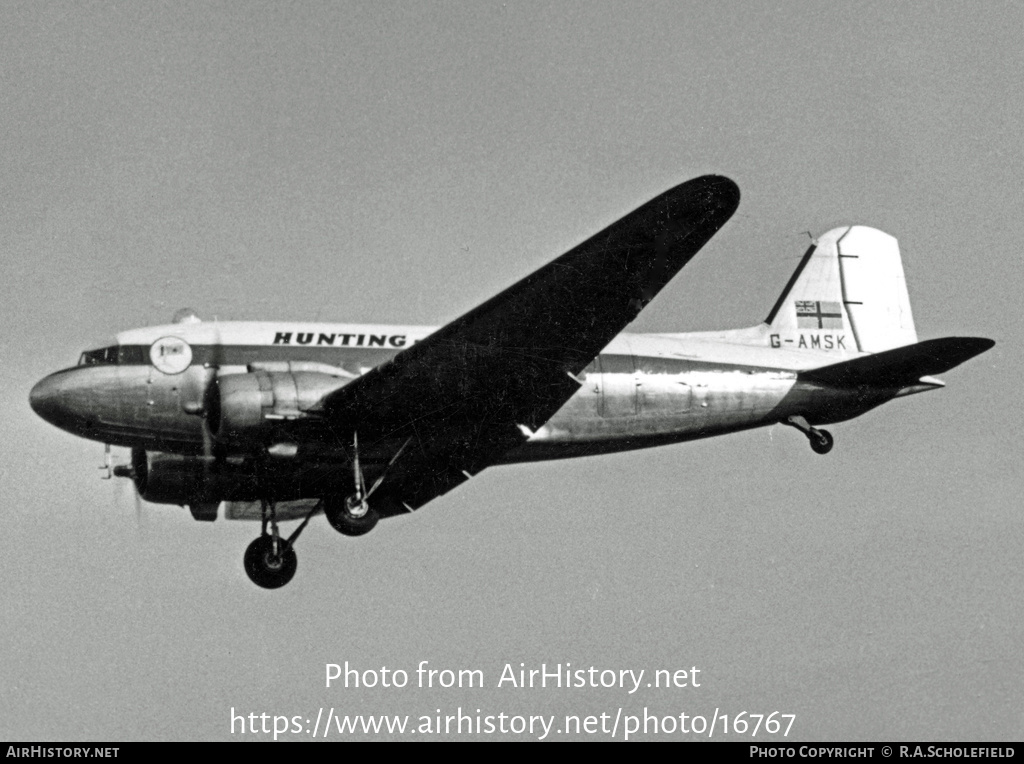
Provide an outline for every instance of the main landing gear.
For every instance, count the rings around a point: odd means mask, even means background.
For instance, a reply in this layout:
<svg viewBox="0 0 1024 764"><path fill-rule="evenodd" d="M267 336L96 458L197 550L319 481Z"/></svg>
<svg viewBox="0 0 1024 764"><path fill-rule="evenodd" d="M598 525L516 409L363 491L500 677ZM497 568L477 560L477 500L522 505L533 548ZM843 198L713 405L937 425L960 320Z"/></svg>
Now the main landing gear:
<svg viewBox="0 0 1024 764"><path fill-rule="evenodd" d="M291 580L297 570L297 556L293 548L284 540L270 535L261 535L247 547L244 557L244 564L246 572L252 581L262 588L275 589L285 585Z"/></svg>
<svg viewBox="0 0 1024 764"><path fill-rule="evenodd" d="M381 474L368 490L360 461L358 434L353 433L353 480L356 492L343 499L338 496L327 497L324 501L324 512L331 525L340 533L350 536L358 536L366 534L375 527L379 519L379 514L369 503L370 498L382 484L390 469L408 445L412 438L407 439L391 459Z"/></svg>
<svg viewBox="0 0 1024 764"><path fill-rule="evenodd" d="M262 534L248 546L244 555L244 567L247 574L254 583L263 588L274 589L284 586L294 577L297 567L297 556L294 550L294 543L306 526L313 515L321 508L322 502L318 502L308 513L298 528L286 540L280 536L274 501L265 499L261 501L262 521Z"/></svg>
<svg viewBox="0 0 1024 764"><path fill-rule="evenodd" d="M353 536L361 536L372 530L376 525L379 519L379 515L376 510L369 506L365 496L358 492L347 498L342 498L337 496L329 497L324 501L324 512L331 526L344 535Z"/></svg>
<svg viewBox="0 0 1024 764"><path fill-rule="evenodd" d="M379 518L379 514L368 505L363 495L358 492L349 498L329 497L318 502L312 507L296 530L286 539L281 536L277 522L275 502L266 499L262 501L262 534L248 546L244 555L244 569L254 584L266 589L277 589L289 583L296 573L297 557L294 547L298 537L308 524L313 515L322 509L333 527L344 535L355 536L363 535L373 529Z"/></svg>
<svg viewBox="0 0 1024 764"><path fill-rule="evenodd" d="M795 427L801 431L807 436L812 450L818 454L826 454L832 450L834 443L834 439L830 432L812 427L803 416L795 415L786 418L782 423Z"/></svg>
<svg viewBox="0 0 1024 764"><path fill-rule="evenodd" d="M340 533L350 536L365 535L377 525L380 515L369 503L370 498L382 484L386 475L411 440L411 437L399 448L377 480L367 489L359 457L358 435L354 435L353 475L355 492L346 498L338 495L324 497L312 507L296 530L286 539L282 538L278 529L275 501L266 498L261 501L262 534L248 546L244 556L244 566L247 574L254 583L263 588L274 589L282 587L294 577L297 567L297 557L293 546L315 513L323 510L330 524Z"/></svg>

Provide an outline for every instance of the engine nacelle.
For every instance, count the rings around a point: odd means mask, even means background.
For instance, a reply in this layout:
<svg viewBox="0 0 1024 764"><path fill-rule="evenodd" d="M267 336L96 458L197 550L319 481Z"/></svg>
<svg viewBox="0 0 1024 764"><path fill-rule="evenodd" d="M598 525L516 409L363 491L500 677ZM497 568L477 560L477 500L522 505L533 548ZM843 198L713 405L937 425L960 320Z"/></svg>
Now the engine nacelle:
<svg viewBox="0 0 1024 764"><path fill-rule="evenodd" d="M258 496L255 474L251 465L213 464L213 457L181 455L132 449L132 468L134 481L139 494L145 500L152 503L196 506L205 503L214 503L226 500L249 500Z"/></svg>
<svg viewBox="0 0 1024 764"><path fill-rule="evenodd" d="M278 433L283 421L305 418L325 395L345 385L350 379L318 371L255 371L250 373L225 375L218 378L212 394L207 419L211 431L218 441L235 443L269 441Z"/></svg>

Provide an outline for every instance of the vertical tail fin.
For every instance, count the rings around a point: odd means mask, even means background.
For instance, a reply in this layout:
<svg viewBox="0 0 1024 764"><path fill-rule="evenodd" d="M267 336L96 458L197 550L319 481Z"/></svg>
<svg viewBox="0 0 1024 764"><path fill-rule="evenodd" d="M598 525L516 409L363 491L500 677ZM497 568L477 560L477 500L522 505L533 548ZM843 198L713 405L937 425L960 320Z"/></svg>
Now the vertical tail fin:
<svg viewBox="0 0 1024 764"><path fill-rule="evenodd" d="M806 253L766 321L778 346L874 353L915 343L917 339L897 239L883 232L866 226L850 226L831 230L819 238Z"/></svg>

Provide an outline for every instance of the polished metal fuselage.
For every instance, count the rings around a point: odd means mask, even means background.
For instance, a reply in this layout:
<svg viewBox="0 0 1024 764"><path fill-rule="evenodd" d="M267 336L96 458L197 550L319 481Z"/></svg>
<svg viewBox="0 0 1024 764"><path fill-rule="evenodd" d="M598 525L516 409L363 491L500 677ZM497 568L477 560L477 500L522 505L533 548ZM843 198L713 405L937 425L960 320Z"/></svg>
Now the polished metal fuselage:
<svg viewBox="0 0 1024 764"><path fill-rule="evenodd" d="M856 356L843 350L822 352L823 342L807 352L774 347L765 325L743 330L669 335L620 334L577 378L581 387L543 427L529 433L528 441L502 458L504 463L553 459L634 449L701 438L778 423L795 414L816 425L849 419L897 396L928 389L831 389L797 379L799 372ZM213 376L244 373L273 364L320 364L341 373L339 385L386 361L433 330L428 327L357 326L230 322L171 325L135 330L118 335L117 349L126 362L76 366L42 379L31 394L33 408L48 421L77 435L110 444L167 453L202 454L204 447L203 396ZM345 444L314 440L303 444L297 458L334 465L348 458ZM186 346L191 360L183 370L161 371L154 348L168 337ZM385 443L379 457L385 459L389 450Z"/></svg>

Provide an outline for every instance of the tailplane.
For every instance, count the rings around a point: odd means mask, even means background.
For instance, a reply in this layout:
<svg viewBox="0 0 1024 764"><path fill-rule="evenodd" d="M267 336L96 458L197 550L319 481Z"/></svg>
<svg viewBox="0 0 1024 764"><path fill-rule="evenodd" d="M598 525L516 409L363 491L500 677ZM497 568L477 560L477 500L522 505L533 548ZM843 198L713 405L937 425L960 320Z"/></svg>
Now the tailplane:
<svg viewBox="0 0 1024 764"><path fill-rule="evenodd" d="M860 352L875 353L917 343L917 338L897 240L884 232L865 226L847 226L831 230L819 238L807 251L766 321L770 328L773 346L779 347L816 349L852 353Z"/></svg>
<svg viewBox="0 0 1024 764"><path fill-rule="evenodd" d="M801 380L839 387L864 387L897 388L914 386L920 384L940 386L939 380L932 379L931 375L944 373L994 346L995 341L985 338L963 337L946 337L922 342L852 359L802 372L798 375Z"/></svg>

